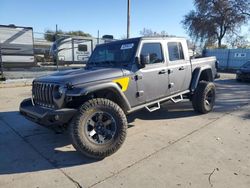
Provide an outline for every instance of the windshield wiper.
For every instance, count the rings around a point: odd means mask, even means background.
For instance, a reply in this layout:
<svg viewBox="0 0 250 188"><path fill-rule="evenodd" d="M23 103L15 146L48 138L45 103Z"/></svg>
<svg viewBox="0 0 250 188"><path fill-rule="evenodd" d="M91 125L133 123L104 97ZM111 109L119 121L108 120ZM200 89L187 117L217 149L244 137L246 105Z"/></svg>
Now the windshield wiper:
<svg viewBox="0 0 250 188"><path fill-rule="evenodd" d="M117 65L117 62L115 61L99 61L97 62L90 62L90 64L93 64L95 66L113 66Z"/></svg>
<svg viewBox="0 0 250 188"><path fill-rule="evenodd" d="M119 62L117 61L106 60L106 61L89 62L87 65L90 66L96 66L94 67L103 66L128 66L129 64L128 62L124 61Z"/></svg>
<svg viewBox="0 0 250 188"><path fill-rule="evenodd" d="M101 61L100 64L104 65L102 64L106 65L107 64L113 66L117 64L117 62L115 61L111 61L105 60L107 61Z"/></svg>
<svg viewBox="0 0 250 188"><path fill-rule="evenodd" d="M94 62L88 62L87 65L96 65L98 63Z"/></svg>

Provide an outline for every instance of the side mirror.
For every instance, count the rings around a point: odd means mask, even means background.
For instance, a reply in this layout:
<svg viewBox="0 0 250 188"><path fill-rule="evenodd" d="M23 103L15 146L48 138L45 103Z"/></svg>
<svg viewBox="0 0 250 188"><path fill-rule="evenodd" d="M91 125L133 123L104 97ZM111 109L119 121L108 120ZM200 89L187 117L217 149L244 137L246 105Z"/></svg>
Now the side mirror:
<svg viewBox="0 0 250 188"><path fill-rule="evenodd" d="M146 67L144 66L146 65L141 63L141 58L140 57L136 57L135 60L135 62L138 68L140 69Z"/></svg>
<svg viewBox="0 0 250 188"><path fill-rule="evenodd" d="M83 51L84 52L89 51L87 49L87 45L79 44L78 47L78 51Z"/></svg>
<svg viewBox="0 0 250 188"><path fill-rule="evenodd" d="M150 56L149 55L143 56L145 55L140 55L140 57L136 57L136 64L137 64L139 68L144 68L146 65L147 64L151 63L150 62Z"/></svg>
<svg viewBox="0 0 250 188"><path fill-rule="evenodd" d="M141 62L140 62L143 67L147 66L146 65L146 64L150 64L150 54L146 54L148 55L140 55Z"/></svg>

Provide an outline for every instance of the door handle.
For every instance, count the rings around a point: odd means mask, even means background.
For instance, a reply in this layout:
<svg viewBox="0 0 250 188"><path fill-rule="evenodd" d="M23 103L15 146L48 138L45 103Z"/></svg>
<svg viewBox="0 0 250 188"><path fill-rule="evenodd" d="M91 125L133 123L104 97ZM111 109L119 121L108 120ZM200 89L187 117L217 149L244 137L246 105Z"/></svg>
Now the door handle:
<svg viewBox="0 0 250 188"><path fill-rule="evenodd" d="M186 67L183 66L179 67L179 70L184 70L185 68Z"/></svg>
<svg viewBox="0 0 250 188"><path fill-rule="evenodd" d="M168 69L168 74L169 74L173 73L173 69Z"/></svg>
<svg viewBox="0 0 250 188"><path fill-rule="evenodd" d="M159 74L165 74L167 72L166 69L162 69L164 70L159 71Z"/></svg>

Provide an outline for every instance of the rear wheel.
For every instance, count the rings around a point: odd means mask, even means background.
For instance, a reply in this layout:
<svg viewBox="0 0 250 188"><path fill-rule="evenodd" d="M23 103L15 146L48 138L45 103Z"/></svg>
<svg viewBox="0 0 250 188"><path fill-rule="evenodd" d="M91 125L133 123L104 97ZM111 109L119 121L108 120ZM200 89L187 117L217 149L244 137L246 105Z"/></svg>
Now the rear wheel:
<svg viewBox="0 0 250 188"><path fill-rule="evenodd" d="M214 105L215 101L215 86L212 82L200 81L192 97L192 102L194 110L200 113L202 113L204 114L209 112L213 110Z"/></svg>
<svg viewBox="0 0 250 188"><path fill-rule="evenodd" d="M99 159L104 158L112 154L118 150L121 146L126 138L127 122L126 117L122 109L116 104L110 100L101 98L93 99L86 102L81 106L79 110L79 114L75 116L71 123L70 130L70 134L72 141L73 146L80 152L85 155L89 157Z"/></svg>

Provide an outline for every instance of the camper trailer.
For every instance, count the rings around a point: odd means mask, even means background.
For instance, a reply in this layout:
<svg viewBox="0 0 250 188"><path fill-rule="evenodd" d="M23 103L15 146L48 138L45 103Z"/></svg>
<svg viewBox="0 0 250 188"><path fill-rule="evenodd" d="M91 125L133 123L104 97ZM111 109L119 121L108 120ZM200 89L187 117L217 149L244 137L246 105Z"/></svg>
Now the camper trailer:
<svg viewBox="0 0 250 188"><path fill-rule="evenodd" d="M24 27L12 25L0 25L0 43L1 55L2 63L4 68L15 67L30 67L35 66L34 54L33 45L33 29L30 27Z"/></svg>
<svg viewBox="0 0 250 188"><path fill-rule="evenodd" d="M55 64L57 63L62 64L77 64L86 63L88 60L90 56L96 45L106 43L114 40L113 39L112 37L106 38L99 38L101 39L89 37L61 37L55 41L52 46L50 51L50 55L51 55Z"/></svg>

